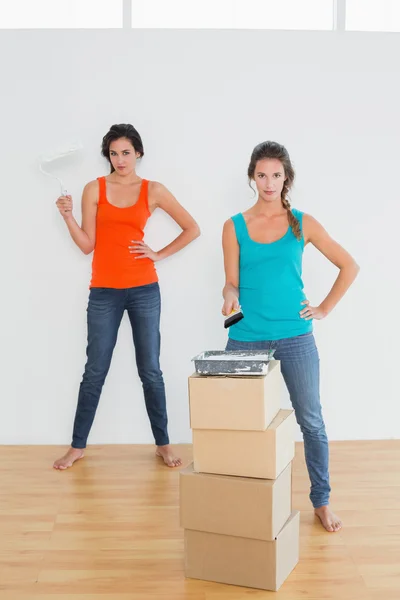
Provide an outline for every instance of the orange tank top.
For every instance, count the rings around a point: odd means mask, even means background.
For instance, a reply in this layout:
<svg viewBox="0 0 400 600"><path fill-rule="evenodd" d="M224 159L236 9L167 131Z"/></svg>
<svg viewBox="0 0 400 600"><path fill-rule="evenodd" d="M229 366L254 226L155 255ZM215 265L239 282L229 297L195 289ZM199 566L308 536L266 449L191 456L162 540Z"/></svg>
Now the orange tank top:
<svg viewBox="0 0 400 600"><path fill-rule="evenodd" d="M130 207L120 208L108 202L106 192L106 177L99 177L99 196L96 223L96 239L92 264L92 276L90 287L105 287L122 289L150 284L159 281L154 263L151 259L145 258L135 259L136 254L131 254L129 250L132 240L142 241L144 237L144 229L148 219L151 214L148 205L148 180L142 179L139 197L136 203Z"/></svg>

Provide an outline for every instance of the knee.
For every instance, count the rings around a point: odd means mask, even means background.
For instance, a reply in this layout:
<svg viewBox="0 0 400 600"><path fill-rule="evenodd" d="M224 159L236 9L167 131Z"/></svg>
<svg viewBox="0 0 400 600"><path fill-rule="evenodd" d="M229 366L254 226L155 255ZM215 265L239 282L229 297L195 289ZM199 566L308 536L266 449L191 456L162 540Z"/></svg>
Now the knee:
<svg viewBox="0 0 400 600"><path fill-rule="evenodd" d="M317 438L325 436L325 426L322 414L322 411L320 405L311 410L310 409L298 411L296 411L296 419L298 423L303 434L307 434Z"/></svg>
<svg viewBox="0 0 400 600"><path fill-rule="evenodd" d="M138 369L140 378L143 384L144 385L148 385L163 384L163 377L161 369L157 366L147 365Z"/></svg>
<svg viewBox="0 0 400 600"><path fill-rule="evenodd" d="M106 364L87 364L83 375L82 382L83 384L98 385L102 385L104 382L107 375L109 366Z"/></svg>
<svg viewBox="0 0 400 600"><path fill-rule="evenodd" d="M83 376L83 382L93 384L102 384L107 376L111 362L113 350L113 346L107 346L103 348L90 348L87 354L87 359Z"/></svg>
<svg viewBox="0 0 400 600"><path fill-rule="evenodd" d="M303 434L309 437L322 440L326 438L326 431L324 422L321 415L320 417L315 416L314 418L303 419L302 422L299 422L300 428Z"/></svg>

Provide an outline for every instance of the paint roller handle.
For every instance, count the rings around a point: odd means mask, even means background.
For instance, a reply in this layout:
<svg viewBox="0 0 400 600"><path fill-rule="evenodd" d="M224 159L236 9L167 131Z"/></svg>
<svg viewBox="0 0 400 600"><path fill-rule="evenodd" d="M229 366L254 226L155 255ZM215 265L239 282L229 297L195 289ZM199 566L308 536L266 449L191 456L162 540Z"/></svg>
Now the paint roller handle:
<svg viewBox="0 0 400 600"><path fill-rule="evenodd" d="M65 193L57 199L56 204L59 211L61 215L64 219L70 218L72 215L73 206L72 197L66 193Z"/></svg>

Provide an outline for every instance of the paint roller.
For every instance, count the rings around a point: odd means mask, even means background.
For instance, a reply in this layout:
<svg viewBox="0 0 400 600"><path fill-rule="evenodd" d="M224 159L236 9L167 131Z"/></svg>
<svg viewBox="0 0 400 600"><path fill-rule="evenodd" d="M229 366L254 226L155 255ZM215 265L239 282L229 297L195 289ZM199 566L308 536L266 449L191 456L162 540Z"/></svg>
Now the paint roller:
<svg viewBox="0 0 400 600"><path fill-rule="evenodd" d="M57 179L60 185L61 189L61 195L66 196L67 192L62 180L57 176L50 172L44 168L46 165L46 168L56 161L72 155L81 150L83 148L82 143L78 142L76 143L64 148L61 148L57 151L50 154L45 155L41 156L40 161L39 168L41 172L47 176Z"/></svg>

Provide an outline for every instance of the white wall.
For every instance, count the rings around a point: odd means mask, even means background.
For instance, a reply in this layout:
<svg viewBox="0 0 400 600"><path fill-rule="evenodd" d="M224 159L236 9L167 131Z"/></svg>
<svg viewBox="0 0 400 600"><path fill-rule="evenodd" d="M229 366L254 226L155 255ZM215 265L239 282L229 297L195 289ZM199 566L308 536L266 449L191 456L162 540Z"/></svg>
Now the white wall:
<svg viewBox="0 0 400 600"><path fill-rule="evenodd" d="M2 354L0 442L8 444L69 444L79 384L85 362L86 310L91 260L75 248L54 204L59 191L57 183L38 172L38 155L80 139L85 148L81 158L67 162L61 171L75 200L77 218L83 184L108 171L99 153L101 138L114 122L132 122L142 134L146 153L139 174L163 182L201 223L202 236L190 247L158 265L163 301L162 328L162 365L167 386L171 441L190 442L186 379L193 369L190 358L202 350L224 348L225 334L220 313L223 280L221 230L224 220L254 202L245 177L253 145L270 138L288 146L298 175L292 204L314 215L357 258L362 270L354 287L327 320L316 323L315 331L321 355L323 407L330 439L363 439L399 437L399 410L397 380L399 353L399 206L397 172L399 161L399 36L324 32L168 31L1 31L0 42L2 92L1 111L1 162ZM136 371L129 323L125 318L90 439L91 443L152 443L152 438ZM305 287L312 304L320 303L334 281L337 270L312 248L305 249ZM155 214L147 229L147 242L156 249L177 235L177 228L165 214Z"/></svg>

